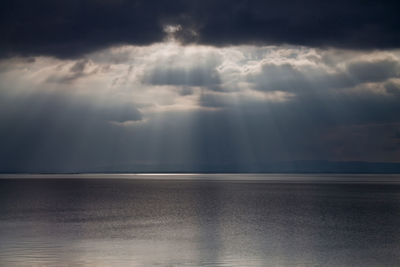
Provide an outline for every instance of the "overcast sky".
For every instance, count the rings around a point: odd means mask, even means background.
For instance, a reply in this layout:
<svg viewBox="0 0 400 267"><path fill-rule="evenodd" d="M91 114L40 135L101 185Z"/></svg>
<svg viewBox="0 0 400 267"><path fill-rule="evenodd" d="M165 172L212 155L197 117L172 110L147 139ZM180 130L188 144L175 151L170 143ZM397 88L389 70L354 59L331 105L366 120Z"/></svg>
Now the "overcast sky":
<svg viewBox="0 0 400 267"><path fill-rule="evenodd" d="M68 0L56 1L5 0L0 5L0 172L124 171L211 171L220 170L259 171L278 162L316 161L363 162L400 162L400 18L398 1L254 1L189 1Z"/></svg>

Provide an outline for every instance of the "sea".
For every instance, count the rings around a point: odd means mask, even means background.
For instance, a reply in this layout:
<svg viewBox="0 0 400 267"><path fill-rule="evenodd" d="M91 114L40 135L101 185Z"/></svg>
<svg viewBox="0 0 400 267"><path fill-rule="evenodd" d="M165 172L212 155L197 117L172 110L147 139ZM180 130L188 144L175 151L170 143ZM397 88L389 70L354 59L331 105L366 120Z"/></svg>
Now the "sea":
<svg viewBox="0 0 400 267"><path fill-rule="evenodd" d="M244 266L400 266L400 175L344 174L63 174L2 174L0 178L0 266Z"/></svg>

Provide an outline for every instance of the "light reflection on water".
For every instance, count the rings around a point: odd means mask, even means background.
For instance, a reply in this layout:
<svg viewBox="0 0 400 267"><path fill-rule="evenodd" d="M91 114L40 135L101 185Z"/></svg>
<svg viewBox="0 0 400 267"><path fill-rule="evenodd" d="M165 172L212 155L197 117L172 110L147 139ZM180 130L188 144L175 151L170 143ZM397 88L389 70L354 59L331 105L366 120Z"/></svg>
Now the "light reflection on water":
<svg viewBox="0 0 400 267"><path fill-rule="evenodd" d="M230 181L228 176L202 175L201 179L159 179L154 175L149 179L107 179L106 175L100 175L103 179L75 175L73 180L63 176L58 179L0 179L0 266L72 266L273 266L395 266L400 264L400 187L397 176L352 176L354 181L344 183L344 175L318 182L318 176L300 176L308 179L281 175L279 179L264 179L258 174L257 179L241 180L235 175ZM379 178L386 182L380 184Z"/></svg>

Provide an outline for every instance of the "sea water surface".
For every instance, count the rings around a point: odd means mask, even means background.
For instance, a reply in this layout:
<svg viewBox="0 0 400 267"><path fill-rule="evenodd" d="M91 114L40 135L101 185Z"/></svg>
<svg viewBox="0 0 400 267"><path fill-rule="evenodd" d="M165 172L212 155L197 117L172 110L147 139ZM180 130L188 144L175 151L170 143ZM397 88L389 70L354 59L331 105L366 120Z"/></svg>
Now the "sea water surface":
<svg viewBox="0 0 400 267"><path fill-rule="evenodd" d="M73 175L0 175L0 266L400 266L400 175L306 175L242 174L144 175L79 174Z"/></svg>

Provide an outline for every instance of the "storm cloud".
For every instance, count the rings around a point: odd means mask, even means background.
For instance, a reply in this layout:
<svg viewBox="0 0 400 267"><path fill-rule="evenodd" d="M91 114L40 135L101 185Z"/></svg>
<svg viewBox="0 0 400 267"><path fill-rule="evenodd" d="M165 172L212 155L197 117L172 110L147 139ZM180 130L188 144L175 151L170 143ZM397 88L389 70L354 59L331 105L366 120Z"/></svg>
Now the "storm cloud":
<svg viewBox="0 0 400 267"><path fill-rule="evenodd" d="M225 0L219 1L174 0L170 1L142 0L137 1L123 0L112 1L106 0L84 0L56 1L43 0L35 1L21 0L15 1L7 0L0 4L0 26L1 36L0 47L2 56L25 55L50 55L62 58L78 57L96 50L118 45L147 45L163 41L170 34L183 43L197 43L218 46L251 44L262 45L277 45L286 44L316 47L330 47L356 49L384 49L398 48L400 44L399 24L400 20L398 15L399 5L398 1L343 1L325 2L310 0L298 2L292 1L267 1L253 0L229 1ZM174 31L165 30L168 25L174 26Z"/></svg>

